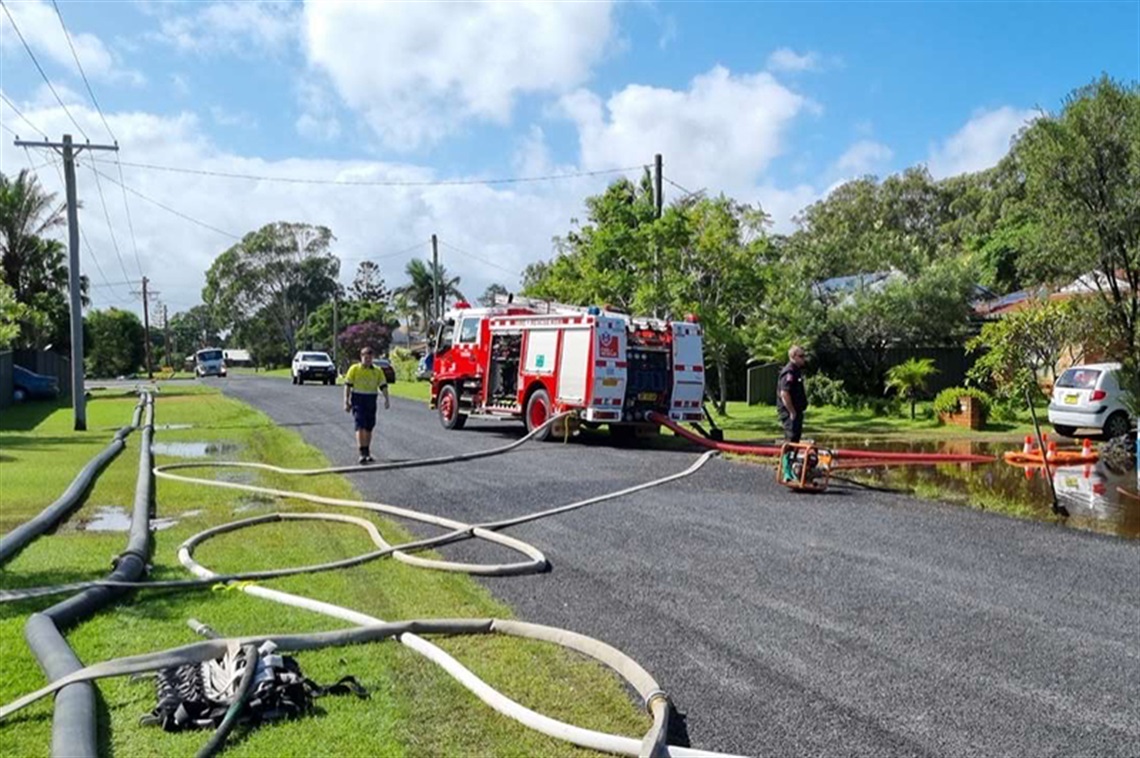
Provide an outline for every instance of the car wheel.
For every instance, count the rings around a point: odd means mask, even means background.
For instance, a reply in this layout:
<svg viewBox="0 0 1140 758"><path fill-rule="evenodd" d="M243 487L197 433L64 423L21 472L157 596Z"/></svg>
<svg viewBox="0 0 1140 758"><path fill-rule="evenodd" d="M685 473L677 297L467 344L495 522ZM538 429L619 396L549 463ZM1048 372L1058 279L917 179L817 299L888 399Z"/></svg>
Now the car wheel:
<svg viewBox="0 0 1140 758"><path fill-rule="evenodd" d="M1054 424L1053 427L1057 434L1062 436L1071 438L1075 436L1076 431L1076 427Z"/></svg>
<svg viewBox="0 0 1140 758"><path fill-rule="evenodd" d="M298 384L297 383L297 379L296 375L291 375L291 383L294 385Z"/></svg>
<svg viewBox="0 0 1140 758"><path fill-rule="evenodd" d="M1127 414L1122 411L1117 411L1110 416L1106 421L1102 431L1105 439L1111 439L1128 434L1131 430L1131 423Z"/></svg>
<svg viewBox="0 0 1140 758"><path fill-rule="evenodd" d="M467 415L460 412L459 397L454 385L445 385L441 389L437 399L437 407L441 424L445 429L452 430L462 429L467 419Z"/></svg>
<svg viewBox="0 0 1140 758"><path fill-rule="evenodd" d="M298 385L303 385L304 383L304 376L302 375L298 375L297 380Z"/></svg>
<svg viewBox="0 0 1140 758"><path fill-rule="evenodd" d="M538 389L531 394L526 404L524 419L528 433L533 432L547 422L551 416L551 406L548 392L544 389ZM532 438L537 441L543 441L549 438L551 434L551 427L548 426Z"/></svg>

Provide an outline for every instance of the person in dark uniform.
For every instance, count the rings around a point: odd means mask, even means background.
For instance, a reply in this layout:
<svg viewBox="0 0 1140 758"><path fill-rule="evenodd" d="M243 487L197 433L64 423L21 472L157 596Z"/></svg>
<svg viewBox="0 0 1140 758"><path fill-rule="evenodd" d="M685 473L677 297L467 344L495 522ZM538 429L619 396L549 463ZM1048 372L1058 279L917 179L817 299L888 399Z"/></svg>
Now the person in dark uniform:
<svg viewBox="0 0 1140 758"><path fill-rule="evenodd" d="M806 355L803 348L797 345L789 349L789 362L780 372L777 385L777 406L778 416L784 431L784 439L788 442L799 442L802 435L804 415L808 405L802 370L806 362Z"/></svg>

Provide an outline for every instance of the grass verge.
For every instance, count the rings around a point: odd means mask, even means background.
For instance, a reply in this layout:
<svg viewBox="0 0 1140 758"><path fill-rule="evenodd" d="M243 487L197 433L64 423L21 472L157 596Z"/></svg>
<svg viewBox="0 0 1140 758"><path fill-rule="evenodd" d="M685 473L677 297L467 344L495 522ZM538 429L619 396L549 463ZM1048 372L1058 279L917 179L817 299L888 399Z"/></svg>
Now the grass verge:
<svg viewBox="0 0 1140 758"><path fill-rule="evenodd" d="M967 439L980 442L998 442L1019 440L1033 429L1027 413L1013 422L990 422L984 430L972 431L958 426L940 425L937 419L920 417L912 421L908 416L877 416L871 410L858 411L828 406L809 408L806 414L804 434L807 438L825 439L830 442L846 440L872 440L902 442L941 441ZM716 423L725 430L727 439L743 439L752 436L783 437L774 406L764 405L750 406L743 402L729 402L726 416L714 415ZM1047 430L1047 421L1039 414L1043 429Z"/></svg>
<svg viewBox="0 0 1140 758"><path fill-rule="evenodd" d="M307 675L324 684L353 673L372 693L371 699L331 698L318 701L320 713L292 722L234 732L226 752L231 756L401 755L584 755L588 753L537 734L491 711L436 667L394 642L303 653L299 660ZM617 678L598 664L548 644L488 636L439 640L440 645L509 696L541 712L589 728L639 736L649 723ZM197 591L177 594L136 593L65 633L81 659L87 663L196 641L184 620L194 616L226 634L314 631L341 627L340 621L234 592ZM72 433L68 407L31 404L6 411L0 425L0 528L6 530L34 514L60 494L77 471L129 419L136 399L125 393L98 393L88 405L89 432ZM468 577L416 569L388 559L348 570L276 580L268 585L343 605L383 618L510 616L510 610ZM130 508L137 470L139 435L133 434L119 457L106 469L81 507L55 532L33 543L4 569L0 583L7 588L103 577L109 559L125 547L126 533L90 530L100 507ZM203 386L167 386L156 403L156 442L211 442L225 445L226 457L312 468L329 463L294 432L276 428L263 414ZM315 522L301 526L280 523L223 535L203 545L196 554L203 564L220 571L302 565L372 550L362 531L347 525ZM189 536L212 525L275 510L310 510L305 505L262 501L234 492L159 480L157 486L158 516L176 519L174 526L155 532L154 578L186 577L175 556L176 547ZM202 732L171 734L136 722L155 705L153 685L120 678L101 682L100 753L122 755L192 755L209 736ZM6 702L45 683L22 637L27 616L61 598L0 605L0 701ZM50 743L52 702L47 698L0 726L0 755L42 755ZM303 480L267 475L254 481L341 498L358 497L346 479L334 476ZM410 535L396 524L376 520L389 542L404 541ZM194 425L189 429L162 429L163 425ZM157 453L157 463L178 460Z"/></svg>

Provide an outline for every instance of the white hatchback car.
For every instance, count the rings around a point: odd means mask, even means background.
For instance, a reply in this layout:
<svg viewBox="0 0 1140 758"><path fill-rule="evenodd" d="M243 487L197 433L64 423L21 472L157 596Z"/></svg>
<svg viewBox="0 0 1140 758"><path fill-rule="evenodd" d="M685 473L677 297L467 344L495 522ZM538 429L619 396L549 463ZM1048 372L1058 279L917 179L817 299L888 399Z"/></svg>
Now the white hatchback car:
<svg viewBox="0 0 1140 758"><path fill-rule="evenodd" d="M1066 370L1056 382L1048 411L1049 420L1058 434L1068 437L1073 437L1078 429L1099 429L1105 438L1112 438L1128 433L1134 422L1123 402L1123 394L1116 375L1121 369L1120 363L1103 363L1074 366Z"/></svg>

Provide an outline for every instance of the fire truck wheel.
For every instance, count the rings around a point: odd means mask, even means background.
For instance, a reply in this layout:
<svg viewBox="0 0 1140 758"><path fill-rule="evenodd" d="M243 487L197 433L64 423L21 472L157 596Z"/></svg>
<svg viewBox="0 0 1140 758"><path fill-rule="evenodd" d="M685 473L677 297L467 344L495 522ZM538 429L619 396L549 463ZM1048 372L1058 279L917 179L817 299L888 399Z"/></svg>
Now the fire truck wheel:
<svg viewBox="0 0 1140 758"><path fill-rule="evenodd" d="M437 405L441 424L445 429L452 430L462 429L468 417L460 412L458 393L453 385L445 385L440 391L437 401Z"/></svg>
<svg viewBox="0 0 1140 758"><path fill-rule="evenodd" d="M544 389L538 389L533 392L528 399L525 411L525 420L527 432L532 432L547 422L551 415L551 406L548 392ZM538 441L542 441L550 437L550 426L532 438Z"/></svg>

